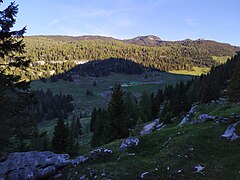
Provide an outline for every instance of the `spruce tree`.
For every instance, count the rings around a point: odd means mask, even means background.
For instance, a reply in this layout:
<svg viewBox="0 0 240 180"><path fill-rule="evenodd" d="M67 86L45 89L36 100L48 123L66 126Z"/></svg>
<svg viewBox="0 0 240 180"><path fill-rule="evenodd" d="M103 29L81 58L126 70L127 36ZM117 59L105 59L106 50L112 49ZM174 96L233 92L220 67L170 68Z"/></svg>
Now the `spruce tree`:
<svg viewBox="0 0 240 180"><path fill-rule="evenodd" d="M57 153L66 153L68 145L69 131L67 125L66 126L62 117L59 117L57 121L57 125L55 126L52 141L52 150Z"/></svg>
<svg viewBox="0 0 240 180"><path fill-rule="evenodd" d="M96 129L95 128L94 129L97 118L97 110L95 106L94 108L91 115L90 126L90 132L92 132Z"/></svg>
<svg viewBox="0 0 240 180"><path fill-rule="evenodd" d="M105 144L109 142L108 140L109 138L109 134L107 130L108 129L107 124L107 114L106 110L99 108L97 112L97 117L95 122L94 120L94 128L93 135L91 141L91 147L96 147Z"/></svg>
<svg viewBox="0 0 240 180"><path fill-rule="evenodd" d="M135 124L136 125L137 120L138 116L137 118L137 113L134 107L134 104L132 100L132 94L129 92L126 93L125 102L125 113L127 121L127 127L130 128L134 128Z"/></svg>
<svg viewBox="0 0 240 180"><path fill-rule="evenodd" d="M15 144L19 147L23 148L31 146L31 144L25 142L30 140L36 133L35 122L31 119L30 115L23 111L27 105L31 103L31 97L28 92L29 84L23 79L21 77L14 74L10 74L10 69L15 69L23 74L30 61L26 60L23 56L25 46L23 42L23 36L26 30L25 27L20 30L11 30L16 22L16 16L18 12L18 6L13 1L8 7L0 12L0 28L1 26L0 35L0 130L0 143L2 147L0 151L4 151L4 148L10 148L11 145ZM4 2L1 0L0 4ZM26 123L28 126L24 126ZM26 143L26 146L22 145ZM14 142L10 141L14 140Z"/></svg>
<svg viewBox="0 0 240 180"><path fill-rule="evenodd" d="M152 119L156 119L158 115L160 107L160 103L158 97L156 96L155 98L154 93L152 93L151 96L151 113Z"/></svg>
<svg viewBox="0 0 240 180"><path fill-rule="evenodd" d="M141 99L139 103L139 111L141 118L144 122L147 122L152 120L151 111L151 100L147 92L145 90L142 94Z"/></svg>
<svg viewBox="0 0 240 180"><path fill-rule="evenodd" d="M77 117L76 124L76 137L78 137L83 134L82 131L82 126L80 120L80 119L81 118Z"/></svg>
<svg viewBox="0 0 240 180"><path fill-rule="evenodd" d="M125 112L124 99L124 92L119 84L116 84L113 89L111 100L108 107L108 120L107 127L108 137L107 137L109 142L113 141L113 140L127 137L129 133L128 131L127 124L126 120L127 121Z"/></svg>
<svg viewBox="0 0 240 180"><path fill-rule="evenodd" d="M230 101L233 102L240 102L240 58L239 61L234 69L234 71L231 79L230 80L229 84L228 85L228 96Z"/></svg>

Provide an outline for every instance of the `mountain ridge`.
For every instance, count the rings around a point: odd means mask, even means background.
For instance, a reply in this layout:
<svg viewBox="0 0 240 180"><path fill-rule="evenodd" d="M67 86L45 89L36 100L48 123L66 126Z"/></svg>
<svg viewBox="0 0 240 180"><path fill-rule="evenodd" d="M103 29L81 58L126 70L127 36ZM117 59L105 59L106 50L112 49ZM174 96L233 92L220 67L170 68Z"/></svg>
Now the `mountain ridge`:
<svg viewBox="0 0 240 180"><path fill-rule="evenodd" d="M78 36L64 35L36 35L24 36L27 37L40 37L59 38L67 38L73 40L98 40L96 39L105 40L115 40L123 42L130 44L144 45L149 46L156 46L167 43L183 43L202 42L208 42L219 43L225 45L229 45L236 48L240 51L240 46L231 44L232 43L223 42L211 39L205 39L199 38L194 40L189 38L181 40L164 40L157 36L152 34L147 34L149 35L141 35L131 38L124 38L122 39L109 36L95 35L82 35ZM148 40L151 41L153 42L151 43L149 43Z"/></svg>

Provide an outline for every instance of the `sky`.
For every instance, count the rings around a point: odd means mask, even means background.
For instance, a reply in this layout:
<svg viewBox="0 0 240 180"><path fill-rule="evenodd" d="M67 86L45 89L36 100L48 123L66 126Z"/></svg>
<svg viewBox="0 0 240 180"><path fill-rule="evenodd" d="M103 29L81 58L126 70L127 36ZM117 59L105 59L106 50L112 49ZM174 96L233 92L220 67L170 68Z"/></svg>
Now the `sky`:
<svg viewBox="0 0 240 180"><path fill-rule="evenodd" d="M72 36L89 35L98 35L109 36L121 39L127 39L142 35L155 35L159 37L163 40L171 40L196 39L200 38L214 40L240 46L240 15L239 10L240 4L240 0L14 0L19 6L19 12L17 16L17 22L14 28L19 29L26 25L27 29L26 35L68 35ZM6 0L0 8L1 10L12 1Z"/></svg>

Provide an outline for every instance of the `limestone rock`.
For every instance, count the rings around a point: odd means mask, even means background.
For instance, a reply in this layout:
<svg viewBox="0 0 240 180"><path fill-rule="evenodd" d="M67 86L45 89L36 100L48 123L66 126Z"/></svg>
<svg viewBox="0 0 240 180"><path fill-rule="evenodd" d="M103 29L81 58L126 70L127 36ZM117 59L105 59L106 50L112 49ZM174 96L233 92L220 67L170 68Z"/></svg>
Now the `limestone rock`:
<svg viewBox="0 0 240 180"><path fill-rule="evenodd" d="M149 134L150 133L154 131L155 130L161 130L159 129L163 128L163 124L162 122L161 124L159 119L154 120L153 122L151 122L144 126L140 134L143 135Z"/></svg>
<svg viewBox="0 0 240 180"><path fill-rule="evenodd" d="M216 118L213 116L211 116L207 114L202 114L198 117L199 119L200 120L204 122L208 120L213 120Z"/></svg>
<svg viewBox="0 0 240 180"><path fill-rule="evenodd" d="M185 116L179 124L179 126L180 126L186 123L189 119L187 116L186 117ZM189 114L188 113L188 115L189 115Z"/></svg>
<svg viewBox="0 0 240 180"><path fill-rule="evenodd" d="M198 166L195 166L195 172L201 172L205 167L200 165L196 165Z"/></svg>
<svg viewBox="0 0 240 180"><path fill-rule="evenodd" d="M70 164L69 155L67 154L56 154L52 152L48 151L39 152L37 151L32 151L28 152L17 152L9 154L5 161L0 163L0 178L7 179L39 179L48 177L54 175L57 171L59 169Z"/></svg>
<svg viewBox="0 0 240 180"><path fill-rule="evenodd" d="M111 155L113 153L112 150L107 149L103 148L98 148L100 149L96 149L90 152L89 160L90 159L95 160Z"/></svg>
<svg viewBox="0 0 240 180"><path fill-rule="evenodd" d="M225 132L220 136L223 138L231 139L231 141L233 141L240 138L237 134L236 129L236 127L240 122L237 122L237 123L229 125Z"/></svg>
<svg viewBox="0 0 240 180"><path fill-rule="evenodd" d="M88 161L89 159L89 157L85 156L80 156L78 157L77 157L71 161L72 165L76 166L76 165L84 163Z"/></svg>
<svg viewBox="0 0 240 180"><path fill-rule="evenodd" d="M121 143L120 149L125 149L130 147L137 146L139 143L139 139L138 138L134 138L130 137L126 139Z"/></svg>

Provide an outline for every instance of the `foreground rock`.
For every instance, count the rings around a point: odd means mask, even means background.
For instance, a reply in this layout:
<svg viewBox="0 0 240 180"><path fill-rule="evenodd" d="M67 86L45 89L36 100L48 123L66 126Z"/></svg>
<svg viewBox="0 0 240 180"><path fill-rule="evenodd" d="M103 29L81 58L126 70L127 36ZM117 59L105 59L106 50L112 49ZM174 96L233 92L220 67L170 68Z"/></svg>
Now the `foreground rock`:
<svg viewBox="0 0 240 180"><path fill-rule="evenodd" d="M197 165L196 167L195 165L195 172L200 172L205 169L205 167L201 165Z"/></svg>
<svg viewBox="0 0 240 180"><path fill-rule="evenodd" d="M134 138L130 137L126 139L121 143L121 145L119 149L128 149L126 148L137 146L139 143L139 139L138 138Z"/></svg>
<svg viewBox="0 0 240 180"><path fill-rule="evenodd" d="M23 152L18 152L9 154L4 162L0 162L0 180L5 179L14 180L25 179L29 180L40 179L46 179L46 178L55 176L56 178L62 174L57 174L58 170L68 165L72 165L75 166L79 164L82 164L90 160L96 160L107 156L113 153L110 149L100 148L90 152L90 155L86 156L80 156L72 160L68 159L71 157L67 154L56 154L52 152L48 151L38 152L39 151Z"/></svg>
<svg viewBox="0 0 240 180"><path fill-rule="evenodd" d="M233 141L240 138L237 134L236 129L237 126L239 126L240 122L236 122L238 123L232 124L229 126L228 127L224 133L224 134L221 135L222 138L232 139L230 140Z"/></svg>
<svg viewBox="0 0 240 180"><path fill-rule="evenodd" d="M0 178L7 179L11 179L15 180L22 179L41 179L54 175L58 169L62 168L70 164L72 162L68 159L70 158L68 154L56 154L52 152L48 151L41 152L33 151L31 152L18 152L9 154L5 161L0 163Z"/></svg>

